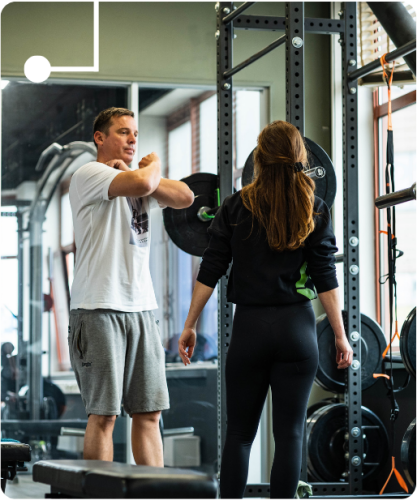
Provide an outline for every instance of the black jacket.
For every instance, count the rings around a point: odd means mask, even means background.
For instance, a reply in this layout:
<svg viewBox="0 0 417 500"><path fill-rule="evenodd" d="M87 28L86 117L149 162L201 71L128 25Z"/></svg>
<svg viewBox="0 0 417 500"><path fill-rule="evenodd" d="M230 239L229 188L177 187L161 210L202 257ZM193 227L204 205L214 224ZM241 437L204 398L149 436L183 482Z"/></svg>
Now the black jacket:
<svg viewBox="0 0 417 500"><path fill-rule="evenodd" d="M233 262L228 283L227 300L236 304L270 306L300 302L315 298L318 294L338 287L334 254L337 250L329 209L322 199L315 197L314 212L319 214L315 219L315 228L305 241L305 246L293 251L278 252L271 250L267 242L265 229L253 217L253 229L251 234L252 222L252 213L244 207L239 191L225 199L208 230L211 237L207 248L204 253L197 280L213 289L221 276L225 275L232 258Z"/></svg>

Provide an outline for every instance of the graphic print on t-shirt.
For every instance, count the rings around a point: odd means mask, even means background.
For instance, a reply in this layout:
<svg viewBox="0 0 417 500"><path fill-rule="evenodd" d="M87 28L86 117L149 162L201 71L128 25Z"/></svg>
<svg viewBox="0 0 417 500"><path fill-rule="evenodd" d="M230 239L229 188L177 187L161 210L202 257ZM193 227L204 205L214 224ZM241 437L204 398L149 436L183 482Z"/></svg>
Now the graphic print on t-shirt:
<svg viewBox="0 0 417 500"><path fill-rule="evenodd" d="M133 198L127 197L126 199L130 209L132 215L131 220L130 229L130 239L129 243L138 246L142 247L147 246L148 242L149 230L149 219L148 214L144 205L142 198Z"/></svg>

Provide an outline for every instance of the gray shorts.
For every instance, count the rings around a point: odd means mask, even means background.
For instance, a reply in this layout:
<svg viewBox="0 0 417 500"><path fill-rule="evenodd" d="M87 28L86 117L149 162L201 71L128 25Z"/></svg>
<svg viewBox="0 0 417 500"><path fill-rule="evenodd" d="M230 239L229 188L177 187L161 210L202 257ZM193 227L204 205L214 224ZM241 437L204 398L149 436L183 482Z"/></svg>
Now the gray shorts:
<svg viewBox="0 0 417 500"><path fill-rule="evenodd" d="M71 362L87 414L108 415L119 415L122 397L125 411L130 415L140 413L169 409L169 398L165 374L165 356L158 328L152 311L136 312L124 312L102 309L90 310L79 309L70 311L68 342Z"/></svg>

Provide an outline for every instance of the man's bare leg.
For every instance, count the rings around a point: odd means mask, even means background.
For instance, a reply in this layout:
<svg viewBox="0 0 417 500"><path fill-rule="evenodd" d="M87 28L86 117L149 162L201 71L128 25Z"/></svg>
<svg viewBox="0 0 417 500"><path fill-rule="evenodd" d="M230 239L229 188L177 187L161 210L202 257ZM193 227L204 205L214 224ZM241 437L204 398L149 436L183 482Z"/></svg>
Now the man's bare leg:
<svg viewBox="0 0 417 500"><path fill-rule="evenodd" d="M84 449L83 458L86 459L102 460L107 461L113 461L113 442L112 437L116 416L110 416L94 415L92 413L89 417L85 434L84 443Z"/></svg>
<svg viewBox="0 0 417 500"><path fill-rule="evenodd" d="M132 445L132 450L135 461L137 465L146 465L160 467L164 467L162 441L159 426L159 422L161 411L155 412L132 414L132 429L131 433Z"/></svg>

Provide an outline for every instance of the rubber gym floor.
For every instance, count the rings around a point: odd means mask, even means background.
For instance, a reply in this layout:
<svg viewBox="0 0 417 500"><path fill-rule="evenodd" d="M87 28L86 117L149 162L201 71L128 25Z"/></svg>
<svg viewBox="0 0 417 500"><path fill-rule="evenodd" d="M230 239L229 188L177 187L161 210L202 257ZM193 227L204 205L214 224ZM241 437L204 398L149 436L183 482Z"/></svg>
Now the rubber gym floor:
<svg viewBox="0 0 417 500"><path fill-rule="evenodd" d="M4 498L12 500L45 500L45 493L50 493L50 488L47 484L35 483L32 479L32 474L17 474L15 481L7 481L6 491L6 495Z"/></svg>

